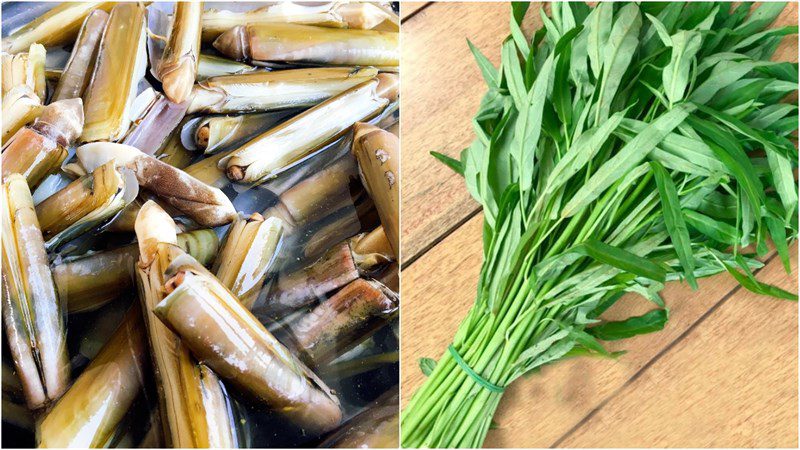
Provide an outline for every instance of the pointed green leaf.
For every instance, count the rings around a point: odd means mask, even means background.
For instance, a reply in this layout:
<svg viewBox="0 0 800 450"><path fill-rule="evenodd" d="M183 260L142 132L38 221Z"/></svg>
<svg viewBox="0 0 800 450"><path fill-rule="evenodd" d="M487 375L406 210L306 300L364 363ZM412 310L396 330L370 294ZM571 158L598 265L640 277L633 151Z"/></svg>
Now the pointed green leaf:
<svg viewBox="0 0 800 450"><path fill-rule="evenodd" d="M632 273L645 278L660 282L664 282L666 277L666 272L661 266L647 259L620 248L612 246L596 240L591 239L573 248L573 251L583 254L594 259L599 262L609 265L623 271Z"/></svg>
<svg viewBox="0 0 800 450"><path fill-rule="evenodd" d="M702 38L700 32L690 31L680 31L671 37L672 48L670 63L665 67L662 79L666 96L671 103L676 103L682 100L689 84L689 78L691 65L702 43Z"/></svg>
<svg viewBox="0 0 800 450"><path fill-rule="evenodd" d="M490 88L499 88L499 82L498 71L479 49L473 45L471 41L467 39L468 45L478 65L484 79Z"/></svg>
<svg viewBox="0 0 800 450"><path fill-rule="evenodd" d="M631 317L622 321L607 322L589 328L585 331L601 340L608 341L618 340L662 330L669 319L668 309L655 309L641 316Z"/></svg>
<svg viewBox="0 0 800 450"><path fill-rule="evenodd" d="M695 107L681 104L659 117L633 139L629 142L612 157L606 161L569 201L562 211L561 217L570 217L594 200L618 179L638 164L671 132L685 119Z"/></svg>
<svg viewBox="0 0 800 450"><path fill-rule="evenodd" d="M464 176L464 169L463 165L461 161L450 157L444 154L435 151L431 151L430 154L435 158L447 166L455 172L460 175Z"/></svg>
<svg viewBox="0 0 800 450"><path fill-rule="evenodd" d="M613 4L610 2L600 2L592 11L587 19L588 23L587 49L591 67L594 77L599 79L600 75L600 71L603 64L604 50L610 35L613 21Z"/></svg>
<svg viewBox="0 0 800 450"><path fill-rule="evenodd" d="M679 195L672 179L664 167L656 161L651 161L651 166L660 196L664 222L679 260L684 270L684 276L691 287L696 290L697 284L694 274L695 263L689 233L682 215Z"/></svg>
<svg viewBox="0 0 800 450"><path fill-rule="evenodd" d="M608 118L612 102L622 81L623 76L628 69L639 44L638 37L642 22L637 3L628 3L622 7L612 28L602 55L604 68L598 98L596 117L596 125Z"/></svg>

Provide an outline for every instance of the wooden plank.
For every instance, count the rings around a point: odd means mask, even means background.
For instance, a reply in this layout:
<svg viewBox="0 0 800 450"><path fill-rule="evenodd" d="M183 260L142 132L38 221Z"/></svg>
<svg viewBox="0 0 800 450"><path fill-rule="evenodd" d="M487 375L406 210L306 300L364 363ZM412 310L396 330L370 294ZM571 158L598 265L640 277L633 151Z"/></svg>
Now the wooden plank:
<svg viewBox="0 0 800 450"><path fill-rule="evenodd" d="M482 241L475 236L480 236L482 224L482 214L469 221L424 255L414 264L402 272L401 355L401 385L402 405L406 404L415 390L421 385L425 378L419 369L418 360L423 356L437 359L455 334L458 325L473 304L482 257Z"/></svg>
<svg viewBox="0 0 800 450"><path fill-rule="evenodd" d="M402 208L403 213L402 230L403 235L402 256L404 262L413 259L479 208L464 188L462 179L430 156L428 151L435 150L457 157L462 149L470 144L474 136L470 121L485 91L485 85L466 42L467 37L497 66L500 60L500 43L509 33L510 7L501 3L436 3L421 11L402 27L402 58L403 76L401 90L402 116L401 127L403 151L402 156L403 177ZM532 6L525 29L530 29L539 16L537 6Z"/></svg>
<svg viewBox="0 0 800 450"><path fill-rule="evenodd" d="M798 312L797 303L768 299L742 290L729 298L676 346L656 362L559 445L566 447L777 447L796 448L798 444L798 380L797 360ZM787 276L777 257L759 273L759 279L797 290L797 259L795 254L792 278L795 282L787 282Z"/></svg>
<svg viewBox="0 0 800 450"><path fill-rule="evenodd" d="M737 285L727 274L700 280L700 290L694 293L685 284L671 283L661 292L671 311L671 319L664 331L608 345L611 350L629 350L627 354L615 361L587 358L565 361L543 370L541 375L521 379L510 386L495 417L501 428L489 432L487 447L547 447L554 443L624 385L654 357L673 342ZM458 325L473 303L481 260L481 236L482 216L478 215L445 239L403 272L403 309L401 329L403 346L401 375L403 406L424 379L418 367L419 357L438 358L454 335ZM644 313L651 304L633 296L622 299L608 314L609 319ZM760 377L754 376L741 382L754 386L765 382ZM626 427L623 422L615 427Z"/></svg>
<svg viewBox="0 0 800 450"><path fill-rule="evenodd" d="M430 2L400 2L400 16L402 21L404 21L411 15L429 3Z"/></svg>

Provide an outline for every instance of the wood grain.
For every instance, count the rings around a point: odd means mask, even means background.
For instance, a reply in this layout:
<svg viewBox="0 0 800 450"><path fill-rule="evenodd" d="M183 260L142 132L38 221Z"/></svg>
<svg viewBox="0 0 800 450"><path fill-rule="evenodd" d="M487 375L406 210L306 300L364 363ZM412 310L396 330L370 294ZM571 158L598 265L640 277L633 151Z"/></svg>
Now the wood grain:
<svg viewBox="0 0 800 450"><path fill-rule="evenodd" d="M464 188L462 179L430 156L429 151L434 150L458 157L461 150L469 145L473 138L470 119L476 110L485 91L485 85L466 42L468 37L495 65L499 65L500 41L509 34L510 9L503 3L434 3L403 24L402 55L403 78L401 87L403 192L402 197L402 257L404 262L415 259L418 255L476 211L478 207ZM532 5L525 28L530 29L538 18L538 8Z"/></svg>

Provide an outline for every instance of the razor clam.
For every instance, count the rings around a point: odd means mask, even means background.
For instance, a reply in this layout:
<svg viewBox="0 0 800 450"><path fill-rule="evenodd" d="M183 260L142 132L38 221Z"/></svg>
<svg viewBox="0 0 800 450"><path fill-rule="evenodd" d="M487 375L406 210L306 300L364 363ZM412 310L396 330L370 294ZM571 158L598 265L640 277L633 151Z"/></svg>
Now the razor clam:
<svg viewBox="0 0 800 450"><path fill-rule="evenodd" d="M356 123L354 127L353 152L358 162L360 177L374 203L395 256L399 254L399 149L399 141L398 137L387 131L366 123Z"/></svg>
<svg viewBox="0 0 800 450"><path fill-rule="evenodd" d="M163 147L172 134L178 127L185 115L188 103L175 103L158 92L142 116L128 132L121 143L129 145L151 155Z"/></svg>
<svg viewBox="0 0 800 450"><path fill-rule="evenodd" d="M321 5L304 5L292 2L280 2L274 5L243 12L211 9L203 12L202 26L203 30L202 36L203 42L211 42L226 31L238 25L253 24L282 23L290 23L337 28L348 27L341 16L334 11L335 3L329 3Z"/></svg>
<svg viewBox="0 0 800 450"><path fill-rule="evenodd" d="M108 11L115 3L111 2L66 2L57 5L31 22L15 31L2 40L3 51L13 54L20 52L35 43L50 47L60 46L74 41L86 16L95 9L100 8Z"/></svg>
<svg viewBox="0 0 800 450"><path fill-rule="evenodd" d="M275 23L241 25L231 28L219 36L213 43L214 47L223 54L234 59L261 62L289 62L334 65L386 66L399 66L399 34L395 32L385 32L369 30L339 29L295 24Z"/></svg>
<svg viewBox="0 0 800 450"><path fill-rule="evenodd" d="M397 95L397 77L389 74L381 74L376 77L329 99L257 137L220 159L220 167L226 167L226 173L231 180L250 183L274 176L295 164L316 150L345 133L356 122L365 120L381 112Z"/></svg>
<svg viewBox="0 0 800 450"><path fill-rule="evenodd" d="M175 226L168 214L155 203L149 200L142 208L136 220L136 232L139 248L139 261L136 267L136 276L140 299L144 312L152 359L158 384L161 414L168 445L175 447L232 447L237 443L229 403L221 400L227 397L221 384L214 373L199 366L180 339L155 317L153 310L165 296L165 271L175 257L172 246L183 254L177 244Z"/></svg>
<svg viewBox="0 0 800 450"><path fill-rule="evenodd" d="M41 114L43 107L40 99L28 85L21 85L13 88L2 97L2 139L3 144L21 128L32 122Z"/></svg>
<svg viewBox="0 0 800 450"><path fill-rule="evenodd" d="M146 56L146 27L144 6L134 3L117 3L112 10L100 41L96 66L85 95L85 125L80 142L107 141L116 141L124 137L133 119L131 110L138 91L138 83L144 76L147 63Z"/></svg>
<svg viewBox="0 0 800 450"><path fill-rule="evenodd" d="M348 206L309 226L313 230L303 244L303 253L307 259L316 258L334 245L346 239L357 235L362 229L362 223L372 223L368 216L374 211L373 204L369 198L355 200L354 207Z"/></svg>
<svg viewBox="0 0 800 450"><path fill-rule="evenodd" d="M108 13L100 9L96 9L87 16L83 23L69 59L60 76L51 101L55 102L64 99L81 98L89 83L96 61L100 39L109 17Z"/></svg>
<svg viewBox="0 0 800 450"><path fill-rule="evenodd" d="M199 60L197 78L198 82L213 77L246 73L256 71L257 67L217 56L205 54L201 54Z"/></svg>
<svg viewBox="0 0 800 450"><path fill-rule="evenodd" d="M274 289L267 297L264 313L274 318L281 317L291 312L312 304L329 293L353 281L359 277L359 272L354 260L352 251L349 243L344 242L329 249L322 257L309 266L292 272L280 274Z"/></svg>
<svg viewBox="0 0 800 450"><path fill-rule="evenodd" d="M37 44L32 44L27 52L14 54L2 53L2 93L4 97L15 86L28 85L43 103L46 99L46 88L45 67L46 51L43 45Z"/></svg>
<svg viewBox="0 0 800 450"><path fill-rule="evenodd" d="M49 197L35 207L46 242L46 249L52 250L111 219L136 198L139 186L133 173L126 169L117 169L112 161L94 168L91 174L79 178L60 191Z"/></svg>
<svg viewBox="0 0 800 450"><path fill-rule="evenodd" d="M191 101L187 113L239 113L268 111L280 109L312 106L376 76L378 72L373 68L357 68L341 67L337 68L320 68L294 69L269 72L265 71L209 78L194 86L191 93Z"/></svg>
<svg viewBox="0 0 800 450"><path fill-rule="evenodd" d="M165 95L173 102L182 103L188 98L196 79L199 60L201 24L203 9L203 2L182 2L175 3L172 25L167 44L162 53L156 72L156 76L162 83Z"/></svg>
<svg viewBox="0 0 800 450"><path fill-rule="evenodd" d="M337 211L352 203L351 184L357 176L357 169L352 157L342 157L334 163L301 181L281 194L278 203L263 213L267 216L274 216L279 217L285 221L287 225L293 229L303 227L308 224L326 217L332 211Z"/></svg>
<svg viewBox="0 0 800 450"><path fill-rule="evenodd" d="M321 443L319 447L328 448L398 448L399 412L398 390L395 388L388 391L376 400L366 409L351 419L338 430Z"/></svg>
<svg viewBox="0 0 800 450"><path fill-rule="evenodd" d="M43 108L41 115L33 125L22 128L4 145L2 153L2 173L4 178L13 173L19 173L26 177L29 186L33 189L48 175L56 172L68 155L67 147L73 144L81 132L83 125L83 111L81 98L58 101L50 104Z"/></svg>
<svg viewBox="0 0 800 450"><path fill-rule="evenodd" d="M135 273L139 252L136 243L121 248L89 254L55 264L53 268L53 275L60 298L66 302L68 313L74 313L92 311L104 305L135 286ZM208 266L215 260L219 246L219 240L213 230L206 229L177 234L178 245L194 257L202 264Z"/></svg>
<svg viewBox="0 0 800 450"><path fill-rule="evenodd" d="M118 165L132 170L142 187L157 195L170 205L185 213L203 226L218 226L231 222L236 216L236 212L230 200L219 189L211 187L182 171L138 150L128 145L102 142L83 145L76 150L77 157L84 169L88 171L102 164L113 161Z"/></svg>
<svg viewBox="0 0 800 450"><path fill-rule="evenodd" d="M368 281L360 278L353 281L339 291L331 298L321 303L310 312L289 325L293 340L307 365L320 366L331 361L337 355L351 348L368 337L396 315L399 307L397 295L375 280Z"/></svg>
<svg viewBox="0 0 800 450"><path fill-rule="evenodd" d="M187 121L181 134L186 137L184 147L193 150L201 150L206 154L212 154L224 149L234 147L243 143L257 135L266 131L295 113L294 109L273 112L246 114L230 116L219 116L201 117Z"/></svg>
<svg viewBox="0 0 800 450"><path fill-rule="evenodd" d="M155 314L177 334L199 360L211 367L221 377L262 401L308 432L316 434L331 430L339 424L342 414L338 399L324 383L286 349L247 309L222 283L189 256L176 247L162 244L160 251L170 250L175 256L163 277L170 277L164 287L169 293L154 309Z"/></svg>
<svg viewBox="0 0 800 450"><path fill-rule="evenodd" d="M231 184L225 173L224 166L220 167L219 161L233 152L233 150L225 150L225 151L203 159L187 167L186 172L192 176L208 184L218 188L223 188ZM318 155L332 152L336 154L349 153L351 140L345 135L332 139L328 142L312 150L307 158L312 158ZM397 122L398 118L399 101L393 101L376 115L367 122L383 127L387 127ZM295 170L294 173L276 180L270 180L270 189L278 194L297 183L297 178L305 172L301 170ZM316 166L313 162L306 162L302 159L298 164L302 162ZM189 147L188 141L182 137L185 146Z"/></svg>
<svg viewBox="0 0 800 450"><path fill-rule="evenodd" d="M369 275L390 263L394 259L382 227L378 227L370 233L363 233L331 247L325 254L312 264L292 272L281 273L272 291L268 294L264 312L271 317L280 317L312 304L329 293L346 285L363 275Z"/></svg>
<svg viewBox="0 0 800 450"><path fill-rule="evenodd" d="M33 205L33 201L25 178L18 174L11 174L3 184L2 207L2 251L3 255L2 274L2 313L8 346L22 385L27 404L30 409L39 409L58 399L69 386L69 366L62 309L57 296L42 235Z"/></svg>
<svg viewBox="0 0 800 450"><path fill-rule="evenodd" d="M103 448L111 440L118 425L143 387L142 365L146 358L143 324L139 307L135 304L129 310L119 327L97 355L65 394L43 418L37 429L37 442L39 447L50 448Z"/></svg>
<svg viewBox="0 0 800 450"><path fill-rule="evenodd" d="M220 282L228 288L241 302L244 306L250 309L257 298L262 284L271 270L276 258L283 234L283 224L281 220L273 217L266 219L258 213L254 213L248 218L237 217L231 225L222 246L221 252L215 262L213 270Z"/></svg>

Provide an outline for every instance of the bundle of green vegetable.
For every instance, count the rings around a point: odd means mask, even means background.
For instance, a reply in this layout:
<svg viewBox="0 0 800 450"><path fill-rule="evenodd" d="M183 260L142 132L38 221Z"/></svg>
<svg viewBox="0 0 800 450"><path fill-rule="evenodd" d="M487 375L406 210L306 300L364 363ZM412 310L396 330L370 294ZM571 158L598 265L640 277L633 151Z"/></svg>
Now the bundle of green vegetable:
<svg viewBox="0 0 800 450"><path fill-rule="evenodd" d="M600 3L595 7L572 3L552 3L550 15L541 14L544 26L528 41L519 26L529 4L513 3L510 36L502 43L502 66L497 70L475 47L471 47L489 88L472 123L477 137L459 160L433 154L464 177L470 194L482 205L484 216L484 258L475 305L460 326L451 346L437 362L424 358L420 364L430 376L413 397L402 415L402 444L406 447L480 447L505 387L520 376L566 358L588 354L614 356L599 343L663 329L669 313L658 293L667 281L683 279L696 288L696 279L727 270L746 290L795 301L796 295L757 281L751 270L761 265L755 257L767 254L770 240L789 271L788 240L797 237L797 187L793 173L799 155L793 141L798 125L798 107L781 101L798 87L798 64L768 61L785 35L797 34L797 27L767 28L784 8L782 4L766 3L752 11L748 3L733 8L730 3ZM636 293L655 304L651 312L619 322L604 322L597 318L626 292Z"/></svg>

